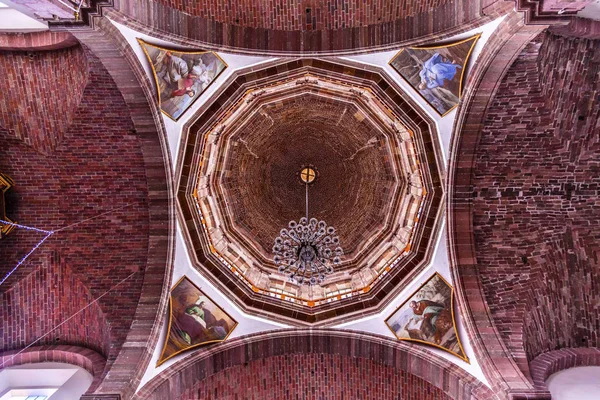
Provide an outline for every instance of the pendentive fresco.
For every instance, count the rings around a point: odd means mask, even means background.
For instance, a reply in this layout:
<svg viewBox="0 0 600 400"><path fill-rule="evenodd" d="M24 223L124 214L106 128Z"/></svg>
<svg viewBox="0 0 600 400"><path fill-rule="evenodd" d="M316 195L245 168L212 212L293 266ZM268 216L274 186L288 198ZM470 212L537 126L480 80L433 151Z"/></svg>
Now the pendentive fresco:
<svg viewBox="0 0 600 400"><path fill-rule="evenodd" d="M231 333L237 325L236 321L186 277L184 275L175 285L170 292L169 323L168 332L158 364L159 365L174 356L183 352L206 344L224 341Z"/></svg>
<svg viewBox="0 0 600 400"><path fill-rule="evenodd" d="M453 308L453 290L449 283L439 274L435 273L395 311L385 322L399 340L406 340L431 345L446 351L468 362L469 361L465 354L457 331Z"/></svg>
<svg viewBox="0 0 600 400"><path fill-rule="evenodd" d="M421 47L410 47L402 49L389 63L441 116L445 115L457 106L462 94L463 84L466 78L466 70L472 50L481 35L476 35L472 37L455 43Z"/></svg>
<svg viewBox="0 0 600 400"><path fill-rule="evenodd" d="M214 52L192 52L168 49L152 45L138 39L150 63L154 77L161 111L175 121L179 119L185 112L213 82L228 65Z"/></svg>

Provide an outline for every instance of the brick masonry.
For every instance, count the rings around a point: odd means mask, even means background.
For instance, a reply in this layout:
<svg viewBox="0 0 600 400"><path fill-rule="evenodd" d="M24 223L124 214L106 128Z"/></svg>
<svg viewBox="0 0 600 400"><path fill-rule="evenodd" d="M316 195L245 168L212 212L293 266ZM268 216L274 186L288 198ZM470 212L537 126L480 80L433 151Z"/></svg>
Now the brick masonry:
<svg viewBox="0 0 600 400"><path fill-rule="evenodd" d="M35 270L5 292L0 295L0 319L3 323L0 327L2 351L22 349L52 330L51 334L39 344L62 343L86 347L106 356L110 350L110 331L105 315L98 303L93 303L93 298L86 287L59 256L58 252L40 251L40 255L36 257L40 264ZM70 315L76 315L67 324L59 325Z"/></svg>
<svg viewBox="0 0 600 400"><path fill-rule="evenodd" d="M176 363L160 373L135 394L134 400L193 399L250 399L247 387L253 388L258 392L254 399L396 399L395 395L400 394L402 399L434 399L495 400L499 399L486 386L454 364L426 350L423 346L413 345L379 336L334 329L286 329L241 337L213 346L208 346L193 353L183 362ZM316 389L304 392L302 386Z"/></svg>
<svg viewBox="0 0 600 400"><path fill-rule="evenodd" d="M231 400L236 399L259 400L276 400L280 399L301 400L373 399L400 400L442 400L451 399L443 391L422 379L404 371L366 359L320 353L322 354L299 354L275 356L226 369L203 380L183 394L181 400Z"/></svg>
<svg viewBox="0 0 600 400"><path fill-rule="evenodd" d="M298 30L315 30L359 27L388 22L426 12L444 4L449 0L434 0L388 1L380 0L368 2L363 2L359 0L277 0L270 2L258 2L254 0L244 0L240 1L230 0L225 1L207 0L192 2L181 0L157 0L161 3L190 15L197 16L220 23L264 29L289 31Z"/></svg>
<svg viewBox="0 0 600 400"><path fill-rule="evenodd" d="M3 368L32 363L53 362L66 363L78 366L88 371L93 377L93 379L90 390L96 388L100 381L106 361L104 357L90 349L76 346L56 345L48 345L44 346L35 346L17 351L4 352L0 357L0 364Z"/></svg>
<svg viewBox="0 0 600 400"><path fill-rule="evenodd" d="M114 9L104 13L112 19L159 38L183 45L246 52L267 52L271 54L329 54L397 46L401 42L422 39L426 36L450 37L481 25L513 8L510 3L498 0L465 0L389 1L363 2L352 0L325 1L321 0L277 0L273 2L235 1L222 2L213 0L190 2L179 0L164 0L148 2L134 7L130 0L114 0ZM260 8L259 4L269 4Z"/></svg>
<svg viewBox="0 0 600 400"><path fill-rule="evenodd" d="M599 347L600 283L596 278L600 268L598 264L598 239L600 231L594 222L600 217L598 162L600 124L600 81L597 74L600 69L600 43L589 40L565 38L546 33L533 41L523 50L506 75L488 111L473 171L473 221L477 260L485 295L497 328L510 352L524 374L529 377L529 362L541 353L567 347Z"/></svg>
<svg viewBox="0 0 600 400"><path fill-rule="evenodd" d="M304 216L305 204L305 191L297 175L303 165L310 164L316 166L319 176L309 190L309 215L334 226L340 239L346 261L355 257L379 231L383 230L387 215L392 212L394 190L401 184L394 175L391 157L378 127L369 120L356 118L361 112L354 104L324 98L327 92L317 96L305 95L265 106L248 119L235 135L234 143L224 164L226 172L222 185L227 189L227 207L231 209L231 215L245 234L261 246L266 257L272 257L273 241L282 227L287 227L288 222ZM377 138L377 143L369 145L370 138Z"/></svg>
<svg viewBox="0 0 600 400"><path fill-rule="evenodd" d="M79 43L74 36L67 32L55 31L43 31L41 32L19 33L3 33L0 37L0 49L12 51L29 51L54 50L78 45Z"/></svg>
<svg viewBox="0 0 600 400"><path fill-rule="evenodd" d="M0 96L0 127L7 129L18 138L38 151L47 154L53 151L60 142L72 122L80 102L88 78L87 63L81 45L53 51L40 51L27 53L22 51L8 51L0 53L0 68L3 72L0 77L0 86L9 93L14 93L14 96Z"/></svg>
<svg viewBox="0 0 600 400"><path fill-rule="evenodd" d="M29 344L57 324L67 319L91 300L103 296L99 301L35 344L77 344L94 349L108 359L104 374L110 370L128 334L139 299L148 255L149 218L148 205L148 187L141 140L135 133L128 107L115 83L98 58L83 47L89 68L89 80L69 127L53 152L48 155L41 154L5 129L0 130L0 169L16 181L9 203L11 216L24 225L56 230L71 226L52 235L34 255L2 285L3 305L0 318L1 351L17 350ZM40 234L18 229L0 243L0 275L4 276L31 248L40 238ZM54 75L35 74L41 84L61 86L63 92L71 89L52 82ZM109 290L126 278L128 279L113 290Z"/></svg>
<svg viewBox="0 0 600 400"><path fill-rule="evenodd" d="M121 92L129 111L134 131L131 132L140 143L148 188L148 209L149 219L147 260L144 272L144 279L136 309L123 345L112 367L115 372L110 374L111 379L104 379L95 392L103 394L118 394L125 399L130 398L137 387L158 343L158 339L167 308L173 263L174 233L174 220L175 216L169 154L166 145L166 136L161 113L155 100L155 92L147 75L141 66L132 50L113 24L103 19L96 24L96 30L72 28L73 35L98 56Z"/></svg>

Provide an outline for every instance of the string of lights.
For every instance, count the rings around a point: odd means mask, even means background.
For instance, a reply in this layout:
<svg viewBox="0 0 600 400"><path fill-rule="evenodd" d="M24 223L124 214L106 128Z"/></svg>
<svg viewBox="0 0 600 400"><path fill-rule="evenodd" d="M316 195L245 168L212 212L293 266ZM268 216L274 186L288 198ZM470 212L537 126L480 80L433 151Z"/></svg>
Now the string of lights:
<svg viewBox="0 0 600 400"><path fill-rule="evenodd" d="M16 265L0 282L0 286L7 280L9 276L17 270L27 259L33 253L52 235L59 232L118 210L120 210L128 207L135 203L132 202L109 210L89 218L76 222L55 230L50 231L23 225L0 219L0 223L10 225L27 230L45 233L45 237L40 240ZM0 368L11 361L20 354L69 321L77 315L98 301L113 290L128 280L133 276L140 271L136 270L110 288L105 292L51 329L19 351L11 356L8 360L4 360L0 365Z"/></svg>
<svg viewBox="0 0 600 400"><path fill-rule="evenodd" d="M27 226L0 219L0 223L7 225L11 225L22 229L44 233L45 235L25 256L21 258L14 268L9 271L0 282L0 286L26 261L28 257L36 251L54 232L32 227Z"/></svg>
<svg viewBox="0 0 600 400"><path fill-rule="evenodd" d="M49 231L12 222L0 219L1 224L11 225L23 229L47 234L21 259L16 266L6 274L4 278L0 282L0 287L26 260L32 254L52 235L56 233L67 229L82 223L84 223L112 212L126 208L135 203L126 203L128 204L111 209L89 218L71 224L58 229Z"/></svg>
<svg viewBox="0 0 600 400"><path fill-rule="evenodd" d="M134 275L141 271L140 270L136 270L126 277L117 283L105 292L73 314L45 333L16 353L12 355L9 359L4 361L0 364L0 368L4 367L4 365L9 363L20 354L40 341L58 328L63 325L95 303L123 283L130 279Z"/></svg>

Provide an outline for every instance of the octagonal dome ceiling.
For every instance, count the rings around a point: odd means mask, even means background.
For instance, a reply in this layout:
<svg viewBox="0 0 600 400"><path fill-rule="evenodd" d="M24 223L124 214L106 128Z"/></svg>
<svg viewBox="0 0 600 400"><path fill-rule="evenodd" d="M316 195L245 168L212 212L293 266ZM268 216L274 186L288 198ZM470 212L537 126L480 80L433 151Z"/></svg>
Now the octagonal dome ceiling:
<svg viewBox="0 0 600 400"><path fill-rule="evenodd" d="M398 147L394 137L388 138L368 116L367 111L349 100L346 93L330 91L327 97L316 94L314 89L305 85L295 87L289 84L271 88L270 94L275 95L275 91L286 91L285 98L257 99L242 126L227 138L228 143L223 145L223 158L218 179L214 179L214 193L227 208L222 210L236 232L251 244L262 264L271 266L273 241L280 229L287 226L289 220L297 220L305 214L305 188L298 179L298 173L304 165L313 165L319 174L309 191L309 216L334 224L345 252L344 263L336 269L343 270L353 265L357 254L368 249L367 243L383 231L385 225L391 226L389 210L400 196L405 178L399 158L394 160ZM320 88L332 89L335 85L322 81Z"/></svg>
<svg viewBox="0 0 600 400"><path fill-rule="evenodd" d="M209 272L215 284L230 292L246 311L291 319L303 323L321 323L347 318L354 313L374 312L384 305L387 294L399 290L406 278L417 272L428 259L442 192L438 170L436 145L429 124L378 74L316 60L302 60L239 76L203 111L189 130L181 181L179 199L187 221L189 244L198 269ZM321 285L300 285L279 272L272 260L273 241L290 220L297 220L305 214L305 188L297 176L305 165L313 165L319 175L309 190L309 216L325 221L336 228L344 254L342 261Z"/></svg>

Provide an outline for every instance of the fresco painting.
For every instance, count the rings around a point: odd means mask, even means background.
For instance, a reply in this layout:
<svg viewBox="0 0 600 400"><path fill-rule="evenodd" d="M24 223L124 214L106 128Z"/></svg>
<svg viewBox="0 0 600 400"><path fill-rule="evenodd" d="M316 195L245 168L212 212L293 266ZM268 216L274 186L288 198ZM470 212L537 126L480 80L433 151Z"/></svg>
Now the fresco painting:
<svg viewBox="0 0 600 400"><path fill-rule="evenodd" d="M137 39L144 51L151 66L157 88L159 105L162 111L173 120L177 121L184 113L216 79L227 66L225 62L214 52L192 52L168 49L152 45L142 40Z"/></svg>
<svg viewBox="0 0 600 400"><path fill-rule="evenodd" d="M457 332L453 309L453 289L441 275L436 273L417 289L386 321L387 325L398 339L422 343L434 346L455 355L468 363L469 361L465 354Z"/></svg>
<svg viewBox="0 0 600 400"><path fill-rule="evenodd" d="M442 116L448 113L457 106L462 95L463 84L466 78L466 71L471 53L480 35L476 35L467 39L453 43L435 46L415 47L404 48L390 61L390 65Z"/></svg>
<svg viewBox="0 0 600 400"><path fill-rule="evenodd" d="M169 324L166 340L158 364L158 366L170 358L187 350L211 343L222 342L228 337L237 325L237 322L187 278L183 276L171 290L169 302Z"/></svg>

